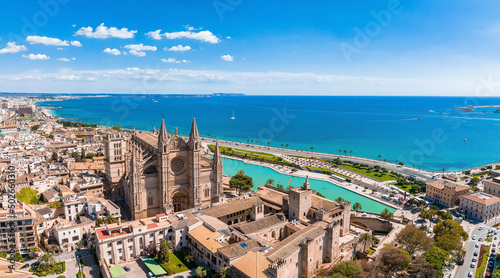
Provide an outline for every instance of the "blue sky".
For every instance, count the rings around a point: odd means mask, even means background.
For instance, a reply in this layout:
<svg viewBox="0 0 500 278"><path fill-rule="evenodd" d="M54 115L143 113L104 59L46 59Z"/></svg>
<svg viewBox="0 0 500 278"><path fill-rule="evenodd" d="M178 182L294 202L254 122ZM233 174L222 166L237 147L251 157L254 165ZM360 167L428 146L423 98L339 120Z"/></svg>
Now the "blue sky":
<svg viewBox="0 0 500 278"><path fill-rule="evenodd" d="M1 1L0 6L2 22L0 32L0 91L13 92L124 93L186 93L239 92L250 94L334 95L499 95L494 80L500 80L500 19L497 15L500 4L489 1L338 1L270 1L226 0L204 1L100 1L41 0L23 2ZM484 89L484 79L493 84Z"/></svg>

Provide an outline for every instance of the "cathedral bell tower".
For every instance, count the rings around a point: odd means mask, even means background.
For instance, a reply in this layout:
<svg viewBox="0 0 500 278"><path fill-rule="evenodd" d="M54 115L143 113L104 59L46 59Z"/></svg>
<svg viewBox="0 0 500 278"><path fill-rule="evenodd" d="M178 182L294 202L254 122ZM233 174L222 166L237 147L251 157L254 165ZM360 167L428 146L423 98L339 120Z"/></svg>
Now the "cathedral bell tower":
<svg viewBox="0 0 500 278"><path fill-rule="evenodd" d="M200 166L201 146L201 142L198 131L195 118L193 117L192 125L188 143L190 151L191 159L191 186L192 192L191 197L192 195L191 205L194 207L198 207L201 203L200 188Z"/></svg>
<svg viewBox="0 0 500 278"><path fill-rule="evenodd" d="M168 146L169 136L166 130L165 124L163 118L161 124L161 125L158 137L158 149L159 175L160 189L161 199L160 201L162 210L167 213L171 212L172 208L172 204L170 203L169 188L168 182L169 178L169 155Z"/></svg>
<svg viewBox="0 0 500 278"><path fill-rule="evenodd" d="M220 152L219 140L217 139L214 152L213 159L213 169L215 185L215 189L216 190L212 191L216 193L211 195L214 197L214 202L221 202L223 198L224 194L223 193L223 182L222 184L223 172L222 159Z"/></svg>

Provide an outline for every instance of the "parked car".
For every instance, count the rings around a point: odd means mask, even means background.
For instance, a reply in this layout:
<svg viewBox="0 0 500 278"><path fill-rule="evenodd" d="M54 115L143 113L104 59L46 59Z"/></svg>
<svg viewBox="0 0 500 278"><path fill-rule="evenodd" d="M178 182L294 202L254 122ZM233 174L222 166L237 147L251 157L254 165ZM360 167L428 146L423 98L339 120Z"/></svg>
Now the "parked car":
<svg viewBox="0 0 500 278"><path fill-rule="evenodd" d="M472 271L471 273L470 271L467 276L468 277L472 277L473 275Z"/></svg>
<svg viewBox="0 0 500 278"><path fill-rule="evenodd" d="M472 262L477 262L477 260L474 256L472 259Z"/></svg>
<svg viewBox="0 0 500 278"><path fill-rule="evenodd" d="M40 263L38 261L33 263L31 265L32 268L38 266Z"/></svg>
<svg viewBox="0 0 500 278"><path fill-rule="evenodd" d="M478 256L478 251L475 251L473 254L473 256Z"/></svg>
<svg viewBox="0 0 500 278"><path fill-rule="evenodd" d="M152 272L148 272L148 277L151 278L155 278L154 274Z"/></svg>
<svg viewBox="0 0 500 278"><path fill-rule="evenodd" d="M123 267L125 271L130 271L130 267L127 265L126 265Z"/></svg>
<svg viewBox="0 0 500 278"><path fill-rule="evenodd" d="M472 240L475 240L476 239L476 235L473 235L472 238Z"/></svg>
<svg viewBox="0 0 500 278"><path fill-rule="evenodd" d="M475 268L476 264L475 263L471 263L470 267L473 268Z"/></svg>

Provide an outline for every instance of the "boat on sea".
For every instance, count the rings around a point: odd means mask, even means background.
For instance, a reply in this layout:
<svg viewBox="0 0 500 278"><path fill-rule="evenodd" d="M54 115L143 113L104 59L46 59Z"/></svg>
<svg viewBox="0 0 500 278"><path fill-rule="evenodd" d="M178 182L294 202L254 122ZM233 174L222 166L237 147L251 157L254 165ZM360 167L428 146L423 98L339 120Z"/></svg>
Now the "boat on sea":
<svg viewBox="0 0 500 278"><path fill-rule="evenodd" d="M494 111L492 112L495 113L500 113L500 108L499 108Z"/></svg>
<svg viewBox="0 0 500 278"><path fill-rule="evenodd" d="M234 109L233 111L233 114L231 118L229 119L234 120L235 118L234 113Z"/></svg>
<svg viewBox="0 0 500 278"><path fill-rule="evenodd" d="M152 99L153 102L156 103L158 102L158 100Z"/></svg>

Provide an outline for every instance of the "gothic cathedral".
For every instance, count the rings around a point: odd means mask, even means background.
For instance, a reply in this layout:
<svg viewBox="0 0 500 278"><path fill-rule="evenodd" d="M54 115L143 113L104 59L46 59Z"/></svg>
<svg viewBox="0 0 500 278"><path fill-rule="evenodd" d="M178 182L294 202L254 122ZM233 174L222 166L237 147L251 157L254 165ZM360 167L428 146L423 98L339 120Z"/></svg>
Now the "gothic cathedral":
<svg viewBox="0 0 500 278"><path fill-rule="evenodd" d="M222 184L222 163L217 141L212 160L210 151L206 146L202 146L194 117L189 138L184 138L178 135L177 130L168 134L163 119L159 131L144 133L133 132L132 136L126 137L120 134L109 134L105 140L106 166L106 176L108 181L117 185L121 190L123 196L130 210L132 219L139 219L153 216L161 212L169 213L207 205L220 202L224 196Z"/></svg>

